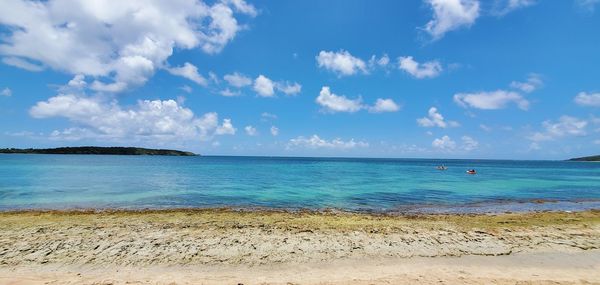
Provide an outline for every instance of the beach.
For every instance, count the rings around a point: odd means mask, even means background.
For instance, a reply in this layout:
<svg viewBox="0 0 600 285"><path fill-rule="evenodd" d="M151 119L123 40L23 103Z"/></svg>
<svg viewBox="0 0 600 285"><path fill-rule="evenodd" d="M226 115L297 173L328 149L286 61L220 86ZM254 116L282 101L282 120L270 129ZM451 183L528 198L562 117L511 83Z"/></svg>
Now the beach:
<svg viewBox="0 0 600 285"><path fill-rule="evenodd" d="M4 212L0 214L0 284L290 284L457 284L600 284L600 211L445 215L404 215L353 213L333 211L296 211L208 209L192 210L104 211L28 211Z"/></svg>

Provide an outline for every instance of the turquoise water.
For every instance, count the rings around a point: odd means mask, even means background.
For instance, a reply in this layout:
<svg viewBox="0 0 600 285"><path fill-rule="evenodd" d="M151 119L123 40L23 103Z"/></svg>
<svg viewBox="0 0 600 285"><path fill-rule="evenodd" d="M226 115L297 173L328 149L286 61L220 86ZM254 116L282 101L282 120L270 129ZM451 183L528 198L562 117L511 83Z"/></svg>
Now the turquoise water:
<svg viewBox="0 0 600 285"><path fill-rule="evenodd" d="M540 161L381 159L305 158L233 157L106 156L78 155L0 155L0 210L31 209L98 208L164 208L209 207L302 209L337 209L351 211L397 212L424 211L440 212L465 211L492 211L541 209L574 210L600 207L600 163ZM478 175L467 175L465 171L471 168L477 169ZM448 166L446 171L435 170L435 166L441 164ZM555 202L551 203L533 203L537 199Z"/></svg>

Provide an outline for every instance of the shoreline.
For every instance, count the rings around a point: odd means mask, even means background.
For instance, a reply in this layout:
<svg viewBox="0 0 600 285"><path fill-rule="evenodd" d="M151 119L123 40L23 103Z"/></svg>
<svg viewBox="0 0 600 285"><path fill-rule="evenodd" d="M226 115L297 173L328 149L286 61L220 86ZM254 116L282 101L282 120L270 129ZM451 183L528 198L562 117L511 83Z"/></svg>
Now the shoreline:
<svg viewBox="0 0 600 285"><path fill-rule="evenodd" d="M444 279L449 284L514 284L518 281L536 281L528 284L544 284L548 280L561 284L587 284L600 281L600 211L491 214L447 214L391 215L337 212L238 211L222 209L207 209L127 211L50 211L0 212L0 283L19 284L45 284L49 282L60 284L120 284L145 282L151 284L283 284L288 282L307 284L409 284L419 283L432 284Z"/></svg>
<svg viewBox="0 0 600 285"><path fill-rule="evenodd" d="M37 206L17 208L0 208L0 213L55 212L81 212L85 213L116 212L141 212L214 211L259 212L317 213L346 213L355 214L399 216L408 215L444 215L495 214L518 213L522 214L542 212L573 212L600 211L600 199L561 200L557 199L537 199L485 201L452 205L448 204L423 204L401 205L395 208L376 210L368 208L346 209L332 207L318 208L303 208L252 206L214 206L164 207L87 207L68 206L62 207L41 207Z"/></svg>

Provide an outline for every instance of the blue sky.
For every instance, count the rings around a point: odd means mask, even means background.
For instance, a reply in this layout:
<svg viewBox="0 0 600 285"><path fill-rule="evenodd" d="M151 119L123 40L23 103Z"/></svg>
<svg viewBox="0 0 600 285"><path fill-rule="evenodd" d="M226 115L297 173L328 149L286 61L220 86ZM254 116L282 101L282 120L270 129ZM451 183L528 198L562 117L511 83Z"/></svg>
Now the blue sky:
<svg viewBox="0 0 600 285"><path fill-rule="evenodd" d="M0 147L44 147L88 145L112 145L178 148L205 154L246 155L559 159L600 153L600 32L600 0L551 1L537 0L478 1L474 0L376 1L259 1L228 0L203 2L190 0L129 2L52 0L43 2L8 0L0 3Z"/></svg>

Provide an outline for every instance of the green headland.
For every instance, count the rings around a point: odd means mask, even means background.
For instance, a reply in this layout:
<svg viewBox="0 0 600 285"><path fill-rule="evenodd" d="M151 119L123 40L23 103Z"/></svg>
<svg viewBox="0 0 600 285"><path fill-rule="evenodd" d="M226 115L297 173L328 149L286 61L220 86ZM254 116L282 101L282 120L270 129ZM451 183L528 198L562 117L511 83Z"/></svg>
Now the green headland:
<svg viewBox="0 0 600 285"><path fill-rule="evenodd" d="M85 146L80 147L67 147L51 148L39 149L29 148L25 149L9 148L0 149L0 153L9 154L77 154L100 155L152 155L175 156L193 156L197 155L191 152L166 149L153 149L134 147L107 147Z"/></svg>

